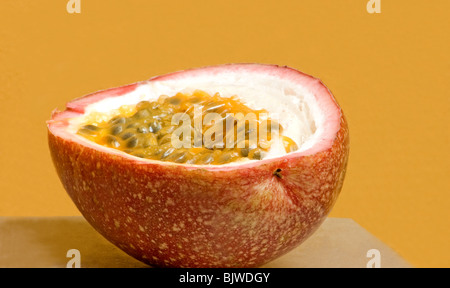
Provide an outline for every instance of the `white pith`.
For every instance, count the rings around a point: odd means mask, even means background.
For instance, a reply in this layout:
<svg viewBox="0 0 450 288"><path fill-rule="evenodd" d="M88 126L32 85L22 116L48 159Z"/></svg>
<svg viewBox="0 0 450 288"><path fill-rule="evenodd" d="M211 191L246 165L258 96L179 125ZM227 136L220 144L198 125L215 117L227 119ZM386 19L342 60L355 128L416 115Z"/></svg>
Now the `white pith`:
<svg viewBox="0 0 450 288"><path fill-rule="evenodd" d="M87 106L83 115L71 119L66 131L75 135L80 126L85 124L87 117L95 112L104 113L106 119L113 116L109 112L124 105L133 105L144 100L155 100L162 95L172 96L179 92L188 94L196 90L202 90L212 95L218 92L223 97L229 97L237 95L239 99L252 109L264 109L268 111L270 119L277 119L283 128L283 135L287 136L294 140L299 147L298 153L309 149L328 136L324 136L327 116L327 111L320 106L315 95L305 87L294 82L262 73L246 74L231 72L222 72L220 75L208 74L201 76L143 82L133 91L120 96L107 98ZM282 156L286 153L281 143L274 143L265 159L273 158ZM78 135L81 141L89 141ZM230 163L224 165L234 165Z"/></svg>

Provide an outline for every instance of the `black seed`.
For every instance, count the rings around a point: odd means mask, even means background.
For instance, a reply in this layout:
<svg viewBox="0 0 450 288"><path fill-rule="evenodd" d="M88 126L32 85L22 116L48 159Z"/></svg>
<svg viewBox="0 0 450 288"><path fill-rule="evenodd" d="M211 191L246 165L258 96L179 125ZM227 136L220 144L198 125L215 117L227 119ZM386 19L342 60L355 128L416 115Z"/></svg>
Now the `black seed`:
<svg viewBox="0 0 450 288"><path fill-rule="evenodd" d="M142 146L143 148L147 148L151 146L152 146L150 139L146 138L143 140Z"/></svg>
<svg viewBox="0 0 450 288"><path fill-rule="evenodd" d="M165 134L164 136L160 138L159 143L160 145L165 144L171 142L171 134Z"/></svg>
<svg viewBox="0 0 450 288"><path fill-rule="evenodd" d="M185 163L187 159L186 155L181 155L181 156L175 159L174 162L177 163Z"/></svg>
<svg viewBox="0 0 450 288"><path fill-rule="evenodd" d="M212 162L213 162L214 159L213 154L214 153L210 153L204 156L200 159L201 163L199 164L208 164Z"/></svg>
<svg viewBox="0 0 450 288"><path fill-rule="evenodd" d="M94 131L87 129L83 128L79 130L78 129L78 133L86 135L93 135L94 133Z"/></svg>
<svg viewBox="0 0 450 288"><path fill-rule="evenodd" d="M120 147L120 143L116 140L112 140L114 141L111 141L110 145L115 148L116 148Z"/></svg>
<svg viewBox="0 0 450 288"><path fill-rule="evenodd" d="M153 133L157 133L162 128L160 122L159 122L155 120L149 125L149 132Z"/></svg>
<svg viewBox="0 0 450 288"><path fill-rule="evenodd" d="M196 104L194 103L199 103L201 100L201 98L196 96L197 97L190 98L189 100L190 102Z"/></svg>
<svg viewBox="0 0 450 288"><path fill-rule="evenodd" d="M141 110L135 113L133 117L139 119L147 118L151 115L149 111L145 109L144 109L142 110Z"/></svg>
<svg viewBox="0 0 450 288"><path fill-rule="evenodd" d="M161 159L165 159L166 158L175 151L175 148L170 148L168 149L162 154Z"/></svg>
<svg viewBox="0 0 450 288"><path fill-rule="evenodd" d="M158 143L155 135L153 134L147 134L145 138L144 137L143 142L142 144L143 148L147 148L151 146L157 145Z"/></svg>
<svg viewBox="0 0 450 288"><path fill-rule="evenodd" d="M168 99L168 102L173 105L177 105L180 104L181 100L181 99L175 96L176 97L172 97Z"/></svg>
<svg viewBox="0 0 450 288"><path fill-rule="evenodd" d="M137 128L137 132L145 134L149 132L147 128L145 126L141 126Z"/></svg>
<svg viewBox="0 0 450 288"><path fill-rule="evenodd" d="M134 137L131 137L128 141L126 146L129 148L133 148L137 146L138 142L138 141L137 137L133 136Z"/></svg>
<svg viewBox="0 0 450 288"><path fill-rule="evenodd" d="M135 128L139 126L139 124L134 122L135 123L131 123L125 127L128 129L131 128Z"/></svg>
<svg viewBox="0 0 450 288"><path fill-rule="evenodd" d="M240 148L240 153L242 157L247 157L249 153L249 148L242 148L241 150Z"/></svg>
<svg viewBox="0 0 450 288"><path fill-rule="evenodd" d="M220 156L218 160L219 163L225 163L230 161L232 157L232 154L228 152L229 153L225 153Z"/></svg>
<svg viewBox="0 0 450 288"><path fill-rule="evenodd" d="M123 130L123 126L121 124L117 124L113 126L112 126L110 131L112 135L116 135L121 133Z"/></svg>
<svg viewBox="0 0 450 288"><path fill-rule="evenodd" d="M259 150L255 150L252 156L252 158L255 160L261 160L263 157L263 155L261 151Z"/></svg>
<svg viewBox="0 0 450 288"><path fill-rule="evenodd" d="M131 137L135 135L131 132L127 132L125 133L120 137L124 140L126 140Z"/></svg>
<svg viewBox="0 0 450 288"><path fill-rule="evenodd" d="M117 148L121 145L120 144L117 140L116 137L109 135L107 136L106 137L105 142L110 146L116 148Z"/></svg>
<svg viewBox="0 0 450 288"><path fill-rule="evenodd" d="M86 125L82 127L84 128L82 129L85 129L93 131L98 131L100 128L96 126L92 125Z"/></svg>
<svg viewBox="0 0 450 288"><path fill-rule="evenodd" d="M109 122L112 124L122 124L126 123L126 119L123 117L116 117L112 118Z"/></svg>
<svg viewBox="0 0 450 288"><path fill-rule="evenodd" d="M186 162L187 158L187 152L185 151L181 151L174 153L170 158L170 160L176 163L182 163Z"/></svg>

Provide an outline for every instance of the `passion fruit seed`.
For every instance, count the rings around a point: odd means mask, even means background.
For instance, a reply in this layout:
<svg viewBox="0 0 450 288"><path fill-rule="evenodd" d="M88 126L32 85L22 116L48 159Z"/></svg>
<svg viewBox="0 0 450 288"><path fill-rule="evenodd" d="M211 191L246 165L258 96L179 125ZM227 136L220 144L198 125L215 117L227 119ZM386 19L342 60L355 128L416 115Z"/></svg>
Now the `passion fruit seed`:
<svg viewBox="0 0 450 288"><path fill-rule="evenodd" d="M242 157L248 157L249 151L250 151L249 148L242 148L241 150L240 148L240 153Z"/></svg>
<svg viewBox="0 0 450 288"><path fill-rule="evenodd" d="M123 117L115 117L110 120L111 124L122 124L126 123L126 119Z"/></svg>
<svg viewBox="0 0 450 288"><path fill-rule="evenodd" d="M247 157L251 159L258 160L264 159L263 158L263 152L258 148L251 150L248 155Z"/></svg>
<svg viewBox="0 0 450 288"><path fill-rule="evenodd" d="M170 157L170 161L177 163L183 163L187 160L188 156L188 152L184 150L179 150L181 151L174 152Z"/></svg>
<svg viewBox="0 0 450 288"><path fill-rule="evenodd" d="M135 128L139 126L139 124L135 122L133 123L131 123L126 126L127 129L131 128Z"/></svg>
<svg viewBox="0 0 450 288"><path fill-rule="evenodd" d="M86 137L87 136L91 136L95 134L95 131L89 130L91 129L82 128L78 130L78 132L81 136L82 135Z"/></svg>
<svg viewBox="0 0 450 288"><path fill-rule="evenodd" d="M127 106L120 107L118 111L129 111L114 117L107 121L99 123L88 123L77 130L79 134L101 145L117 149L137 157L172 162L204 165L208 164L219 165L247 159L254 160L261 160L271 147L271 132L277 131L281 136L283 129L277 121L269 119L262 121L252 119L241 121L246 113L268 113L264 110L253 110L241 103L235 96L227 98L222 97L217 93L212 96L203 91L198 90L190 95L179 93L171 97L163 95L154 101L142 101L136 104L133 111ZM177 113L183 113L189 116L191 120L191 148L174 148L171 143L173 133L178 126L172 125L172 117ZM199 142L194 142L195 135L199 133L203 137L209 128L219 129L224 126L222 135L224 144L220 147L206 147L203 139L201 143L202 147L198 147ZM206 125L199 129L194 126L194 105L200 105L202 113L218 113L221 118L210 125ZM298 150L297 144L289 137L282 135L282 142L287 153ZM256 142L249 142L250 136L258 134L260 125L266 125L268 135L264 139L259 136ZM239 141L238 134L245 135L245 139ZM216 141L215 134L212 140ZM233 144L231 149L228 144Z"/></svg>
<svg viewBox="0 0 450 288"><path fill-rule="evenodd" d="M110 132L112 135L116 135L120 134L123 130L123 126L121 124L117 124L113 126L112 125Z"/></svg>
<svg viewBox="0 0 450 288"><path fill-rule="evenodd" d="M99 129L99 127L92 125L86 125L82 127L84 128L82 129L85 129L93 131L98 131Z"/></svg>
<svg viewBox="0 0 450 288"><path fill-rule="evenodd" d="M209 164L214 161L213 153L210 153L206 154L201 158L199 162L203 164Z"/></svg>
<svg viewBox="0 0 450 288"><path fill-rule="evenodd" d="M123 133L121 137L123 139L121 140L125 140L129 139L129 138L134 136L134 133L130 132L126 132L124 133Z"/></svg>
<svg viewBox="0 0 450 288"><path fill-rule="evenodd" d="M175 151L175 148L172 147L168 149L162 154L161 159L165 159L166 158L170 155Z"/></svg>
<svg viewBox="0 0 450 288"><path fill-rule="evenodd" d="M147 118L151 115L149 111L147 109L143 109L138 111L137 111L133 117L137 119L143 119Z"/></svg>
<svg viewBox="0 0 450 288"><path fill-rule="evenodd" d="M109 146L115 148L119 148L120 146L120 144L116 137L115 137L111 135L107 135L104 139L103 141Z"/></svg>
<svg viewBox="0 0 450 288"><path fill-rule="evenodd" d="M135 136L133 136L128 140L127 144L127 148L133 148L137 146L138 142L138 138Z"/></svg>
<svg viewBox="0 0 450 288"><path fill-rule="evenodd" d="M160 121L154 120L150 123L149 127L149 131L153 133L157 133L162 128L161 123L158 122Z"/></svg>
<svg viewBox="0 0 450 288"><path fill-rule="evenodd" d="M163 144L170 143L171 141L171 136L173 135L169 134L160 134L159 144Z"/></svg>
<svg viewBox="0 0 450 288"><path fill-rule="evenodd" d="M147 127L143 126L139 126L137 129L137 132L145 134L149 132Z"/></svg>

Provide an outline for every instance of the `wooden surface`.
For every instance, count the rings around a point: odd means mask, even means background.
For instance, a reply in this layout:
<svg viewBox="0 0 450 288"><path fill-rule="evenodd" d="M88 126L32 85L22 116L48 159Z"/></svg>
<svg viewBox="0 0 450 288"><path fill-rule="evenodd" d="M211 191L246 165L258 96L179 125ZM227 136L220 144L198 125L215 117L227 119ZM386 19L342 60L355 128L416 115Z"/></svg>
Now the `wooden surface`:
<svg viewBox="0 0 450 288"><path fill-rule="evenodd" d="M44 267L64 268L70 259L66 257L67 251L71 249L76 249L80 251L81 267L87 268L106 267L121 267L128 268L148 266L132 258L111 244L99 234L81 217L24 218L18 217L0 217L0 267L29 267L33 268ZM380 261L381 267L412 267L407 262L391 249L368 232L351 219L341 218L328 218L316 232L301 245L289 253L263 266L272 268L317 267L366 267L371 258L367 256L367 250L376 249L380 251Z"/></svg>

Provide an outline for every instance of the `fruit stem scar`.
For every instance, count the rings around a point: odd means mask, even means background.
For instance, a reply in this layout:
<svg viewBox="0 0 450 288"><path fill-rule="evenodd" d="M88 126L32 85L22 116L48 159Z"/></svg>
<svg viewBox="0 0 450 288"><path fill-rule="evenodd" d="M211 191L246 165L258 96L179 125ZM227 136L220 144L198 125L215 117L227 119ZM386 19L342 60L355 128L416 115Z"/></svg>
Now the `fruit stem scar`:
<svg viewBox="0 0 450 288"><path fill-rule="evenodd" d="M273 176L274 175L281 179L282 178L282 174L281 173L282 169L279 168L277 169L273 172Z"/></svg>

